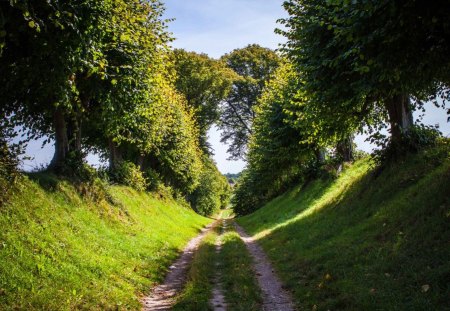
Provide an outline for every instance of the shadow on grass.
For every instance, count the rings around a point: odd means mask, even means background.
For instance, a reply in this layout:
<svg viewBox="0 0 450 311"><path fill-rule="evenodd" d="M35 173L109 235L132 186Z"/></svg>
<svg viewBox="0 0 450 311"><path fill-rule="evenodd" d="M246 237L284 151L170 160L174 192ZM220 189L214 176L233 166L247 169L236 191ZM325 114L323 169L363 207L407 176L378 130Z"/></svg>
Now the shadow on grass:
<svg viewBox="0 0 450 311"><path fill-rule="evenodd" d="M38 183L40 187L44 190L48 192L54 192L59 189L58 188L58 184L60 183L60 179L58 179L55 175L45 172L37 172L33 173L26 173L26 176L31 180Z"/></svg>

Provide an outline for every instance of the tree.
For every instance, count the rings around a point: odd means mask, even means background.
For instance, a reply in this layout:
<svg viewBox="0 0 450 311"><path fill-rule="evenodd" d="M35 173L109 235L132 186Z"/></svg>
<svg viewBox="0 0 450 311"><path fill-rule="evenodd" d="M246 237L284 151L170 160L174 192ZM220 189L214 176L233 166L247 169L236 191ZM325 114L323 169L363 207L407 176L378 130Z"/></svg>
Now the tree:
<svg viewBox="0 0 450 311"><path fill-rule="evenodd" d="M435 98L435 94L439 93L443 98L449 98L445 85L449 82L450 23L448 19L448 3L444 1L435 1L431 4L426 1L347 1L290 0L283 3L290 17L282 21L288 29L280 32L288 38L284 50L304 80L302 90L308 94L307 104L301 103L302 114L307 116L317 132L330 137L343 134L347 135L364 124L379 126L385 119L390 123L391 145L401 148L405 143L413 125L412 112L415 106L422 100Z"/></svg>
<svg viewBox="0 0 450 311"><path fill-rule="evenodd" d="M228 203L228 199L230 195L231 190L226 178L218 170L215 164L208 156L203 156L203 168L201 175L199 186L195 190L189 197L189 199L195 211L200 214L206 216L210 215L217 211L221 208L225 208Z"/></svg>
<svg viewBox="0 0 450 311"><path fill-rule="evenodd" d="M146 140L136 129L142 107L152 103L153 91L158 80L167 78L164 74L165 52L170 39L160 18L163 8L158 0L146 2L108 1L88 1L20 2L2 3L0 8L5 18L2 33L6 33L1 59L1 86L0 94L4 100L3 112L7 115L13 113L16 124L28 127L32 138L47 136L55 139L55 154L49 167L57 170L63 166L68 155L82 158L83 143L89 142L96 147L112 146L124 140L134 143L138 138ZM82 136L82 127L87 130Z"/></svg>
<svg viewBox="0 0 450 311"><path fill-rule="evenodd" d="M222 106L220 122L220 127L223 132L221 141L225 143L231 143L228 151L232 159L244 158L249 136L252 132L251 128L253 120L255 116L254 107L266 83L280 64L280 57L272 50L254 44L241 49L237 49L230 53L223 56L222 59L227 65L231 69L241 77L235 81L232 89Z"/></svg>
<svg viewBox="0 0 450 311"><path fill-rule="evenodd" d="M294 127L292 123L286 122L289 116L285 111L285 105L291 101L297 91L299 79L289 63L284 63L278 69L271 80L266 86L254 110L256 114L252 127L247 158L248 162L246 170L239 179L232 201L235 212L240 215L246 214L255 210L268 200L286 190L289 185L305 175L309 166L315 162L315 156L316 144L306 139L307 132L302 132L299 127Z"/></svg>
<svg viewBox="0 0 450 311"><path fill-rule="evenodd" d="M199 131L199 139L200 145L204 152L211 153L207 140L207 134L212 125L218 121L220 113L219 106L223 99L227 97L231 89L233 81L238 77L233 71L226 67L223 61L211 59L205 54L198 54L194 52L188 52L182 49L175 49L172 56L176 73L175 85L177 90L184 95L190 108L194 111L194 115L198 125Z"/></svg>

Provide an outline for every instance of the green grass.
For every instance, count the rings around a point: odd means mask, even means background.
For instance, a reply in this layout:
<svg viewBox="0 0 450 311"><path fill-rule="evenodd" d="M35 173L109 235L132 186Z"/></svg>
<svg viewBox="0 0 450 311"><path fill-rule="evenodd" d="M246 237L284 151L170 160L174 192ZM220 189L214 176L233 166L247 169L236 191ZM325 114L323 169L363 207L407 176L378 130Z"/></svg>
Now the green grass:
<svg viewBox="0 0 450 311"><path fill-rule="evenodd" d="M252 259L249 254L244 243L233 229L229 227L227 231L222 236L222 247L219 260L219 268L221 272L222 287L229 310L239 311L262 310L261 306L262 300L261 295L261 291L259 287L252 268Z"/></svg>
<svg viewBox="0 0 450 311"><path fill-rule="evenodd" d="M362 160L349 167L335 180L317 180L296 188L272 201L257 212L237 220L247 231L256 236L274 264L278 273L293 295L300 310L450 310L450 198L450 161L448 146L425 151L385 168L382 172L373 169L368 159Z"/></svg>
<svg viewBox="0 0 450 311"><path fill-rule="evenodd" d="M227 209L222 210L222 218L226 219L231 218L235 217L234 216L234 212L231 208L227 208Z"/></svg>
<svg viewBox="0 0 450 311"><path fill-rule="evenodd" d="M217 257L215 243L218 236L217 232L219 228L215 228L206 235L199 246L198 250L195 254L189 272L187 282L184 289L173 308L173 310L188 311L203 311L212 310L209 301L211 297L214 284L213 281L216 271L216 265Z"/></svg>
<svg viewBox="0 0 450 311"><path fill-rule="evenodd" d="M38 178L39 182L25 177L7 205L0 207L0 310L72 310L76 309L95 310L141 310L139 299L156 282L161 281L168 267L189 239L198 234L200 228L212 221L200 216L171 200L158 199L153 194L139 193L129 188L116 186L109 188L109 200L100 199L96 202L81 196L70 183L43 175Z"/></svg>

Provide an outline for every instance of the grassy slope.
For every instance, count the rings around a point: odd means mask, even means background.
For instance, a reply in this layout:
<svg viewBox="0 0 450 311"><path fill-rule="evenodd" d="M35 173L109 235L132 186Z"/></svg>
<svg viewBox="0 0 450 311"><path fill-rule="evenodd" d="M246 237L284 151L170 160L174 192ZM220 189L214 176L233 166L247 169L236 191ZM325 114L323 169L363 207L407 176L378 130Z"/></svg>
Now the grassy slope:
<svg viewBox="0 0 450 311"><path fill-rule="evenodd" d="M197 234L200 228L210 221L179 205L174 201L157 199L150 194L140 193L126 187L111 187L108 191L114 204L107 203L104 199L97 203L81 198L73 186L66 182L56 182L47 190L38 183L25 178L21 185L21 190L15 194L10 203L0 209L0 310L15 309L63 310L84 309L97 310L120 309L140 309L139 296L147 292L153 283L161 280L168 266L172 262L188 240Z"/></svg>
<svg viewBox="0 0 450 311"><path fill-rule="evenodd" d="M303 310L450 310L450 197L450 163L448 147L437 150L428 150L387 168L379 175L371 169L369 160L363 160L346 169L336 181L315 181L303 187L299 187L274 200L253 214L240 219L239 223L251 233L257 236L287 286L294 294L297 304Z"/></svg>

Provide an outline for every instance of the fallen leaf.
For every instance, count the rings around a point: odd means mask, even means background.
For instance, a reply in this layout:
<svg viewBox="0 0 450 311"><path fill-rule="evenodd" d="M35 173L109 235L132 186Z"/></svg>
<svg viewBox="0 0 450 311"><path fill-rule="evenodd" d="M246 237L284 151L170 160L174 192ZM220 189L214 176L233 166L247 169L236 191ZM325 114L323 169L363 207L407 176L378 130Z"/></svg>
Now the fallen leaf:
<svg viewBox="0 0 450 311"><path fill-rule="evenodd" d="M430 285L426 284L421 287L421 291L424 293L428 292L430 289Z"/></svg>

